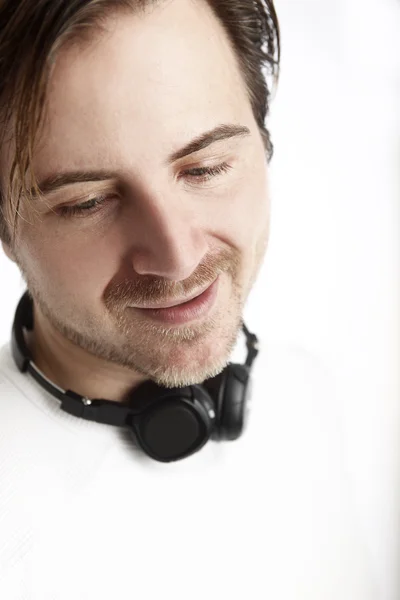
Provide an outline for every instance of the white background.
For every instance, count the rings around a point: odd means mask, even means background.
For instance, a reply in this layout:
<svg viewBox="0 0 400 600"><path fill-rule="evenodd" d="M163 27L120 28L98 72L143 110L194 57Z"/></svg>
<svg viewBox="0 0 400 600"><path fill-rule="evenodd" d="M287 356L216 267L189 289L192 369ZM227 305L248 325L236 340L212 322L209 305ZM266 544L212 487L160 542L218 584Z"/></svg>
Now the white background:
<svg viewBox="0 0 400 600"><path fill-rule="evenodd" d="M272 108L270 123L275 149L271 169L272 221L268 256L246 309L246 320L250 328L278 342L304 349L335 378L344 429L349 472L353 485L354 499L383 600L398 600L400 585L397 577L400 543L400 418L399 352L400 160L400 49L396 39L400 31L400 4L392 0L275 0L282 32L282 74ZM0 346L8 339L15 306L24 286L18 271L0 251L1 295Z"/></svg>

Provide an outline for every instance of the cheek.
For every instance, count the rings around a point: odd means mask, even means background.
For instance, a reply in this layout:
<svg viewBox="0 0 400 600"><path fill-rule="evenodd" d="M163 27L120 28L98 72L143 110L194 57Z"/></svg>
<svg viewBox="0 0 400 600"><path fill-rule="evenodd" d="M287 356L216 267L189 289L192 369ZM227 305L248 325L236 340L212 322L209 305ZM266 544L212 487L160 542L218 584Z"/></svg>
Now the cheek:
<svg viewBox="0 0 400 600"><path fill-rule="evenodd" d="M219 229L219 236L228 240L244 254L250 257L256 253L261 242L268 234L269 228L270 207L266 173L265 168L253 168L236 182L236 187L232 189L230 194L213 210L212 221Z"/></svg>
<svg viewBox="0 0 400 600"><path fill-rule="evenodd" d="M72 241L62 240L55 238L45 238L30 240L20 251L20 258L24 272L28 280L32 282L32 286L38 287L49 297L67 298L75 295L79 292L80 297L95 297L97 289L99 297L110 279L109 258L106 254L93 245L80 246Z"/></svg>

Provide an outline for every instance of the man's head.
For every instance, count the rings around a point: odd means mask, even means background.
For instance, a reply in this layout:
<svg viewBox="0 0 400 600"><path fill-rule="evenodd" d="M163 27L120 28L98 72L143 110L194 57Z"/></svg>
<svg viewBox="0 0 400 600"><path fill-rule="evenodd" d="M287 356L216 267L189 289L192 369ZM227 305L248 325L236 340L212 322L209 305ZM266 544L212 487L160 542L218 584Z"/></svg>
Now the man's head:
<svg viewBox="0 0 400 600"><path fill-rule="evenodd" d="M0 158L1 203L0 234L7 255L18 264L49 335L58 336L98 358L128 368L167 386L199 382L224 368L240 328L243 307L266 250L269 230L269 204L266 167L273 150L264 123L270 95L261 69L269 64L274 74L276 50L279 58L279 30L271 2L219 0L104 1L100 0L8 0L0 8L0 75L4 130ZM192 296L218 278L216 301L207 315L180 324L161 321L136 307Z"/></svg>

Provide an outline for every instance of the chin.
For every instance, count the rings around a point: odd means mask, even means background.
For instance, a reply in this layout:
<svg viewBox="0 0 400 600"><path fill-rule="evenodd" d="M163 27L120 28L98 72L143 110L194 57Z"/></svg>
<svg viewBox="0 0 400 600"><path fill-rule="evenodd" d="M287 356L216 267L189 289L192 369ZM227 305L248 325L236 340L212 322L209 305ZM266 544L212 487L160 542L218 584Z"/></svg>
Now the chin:
<svg viewBox="0 0 400 600"><path fill-rule="evenodd" d="M214 327L205 334L199 336L194 339L177 341L172 340L171 344L165 342L158 348L157 355L152 355L152 365L148 365L147 375L160 386L171 388L197 384L217 375L227 366L232 351L235 345L240 327L240 322L237 327Z"/></svg>
<svg viewBox="0 0 400 600"><path fill-rule="evenodd" d="M201 365L197 363L193 364L189 364L185 367L177 367L174 365L159 366L157 370L152 373L151 379L159 385L166 388L185 387L191 385L203 383L206 380L219 374L225 368L228 363L228 357L224 356L207 364Z"/></svg>

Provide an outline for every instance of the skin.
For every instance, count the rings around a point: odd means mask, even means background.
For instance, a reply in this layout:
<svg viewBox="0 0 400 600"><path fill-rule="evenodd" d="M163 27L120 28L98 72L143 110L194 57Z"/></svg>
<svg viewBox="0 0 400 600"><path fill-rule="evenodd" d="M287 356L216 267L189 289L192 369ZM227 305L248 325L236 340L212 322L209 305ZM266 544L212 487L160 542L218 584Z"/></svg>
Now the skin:
<svg viewBox="0 0 400 600"><path fill-rule="evenodd" d="M25 336L37 366L60 387L88 396L124 402L139 383L151 379L168 387L195 384L221 371L226 365L239 334L244 304L261 266L268 242L270 213L266 153L236 60L226 35L206 3L172 0L140 15L124 13L109 18L106 32L94 34L91 42L74 43L61 49L50 81L45 125L34 155L34 169L38 180L64 171L108 169L116 173L112 180L72 184L35 201L35 211L25 203L21 208L16 241L12 249L3 243L4 250L18 265L34 300L34 332ZM191 292L211 282L219 275L218 299L209 315L182 325L166 325L147 318L128 306L146 301L188 297ZM219 141L172 164L166 164L166 157L202 133L224 123L246 126L251 134ZM66 218L59 214L60 207L82 203L102 194L108 198L97 212ZM206 180L186 174L189 169L227 163L231 169ZM3 153L3 175L10 164L11 145Z"/></svg>

